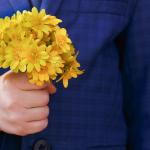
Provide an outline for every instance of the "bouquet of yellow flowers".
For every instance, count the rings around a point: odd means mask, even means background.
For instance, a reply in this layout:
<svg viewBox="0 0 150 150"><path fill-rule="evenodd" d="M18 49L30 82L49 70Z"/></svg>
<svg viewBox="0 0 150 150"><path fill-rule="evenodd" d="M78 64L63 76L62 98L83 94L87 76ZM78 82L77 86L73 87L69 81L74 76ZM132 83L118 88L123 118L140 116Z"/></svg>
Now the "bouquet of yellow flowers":
<svg viewBox="0 0 150 150"><path fill-rule="evenodd" d="M79 70L80 64L76 61L77 54L71 40L68 36L67 32L65 28L61 28L58 24L62 22L62 21L54 16L47 15L44 9L39 12L35 7L30 11L17 12L11 17L5 17L4 19L0 19L0 68L6 68L10 67L11 70L17 73L19 72L23 72L27 74L30 83L33 83L37 85L42 85L46 82L50 82L53 80L61 81L62 79L64 87L68 87L68 80L72 78L78 78L76 77L84 72Z"/></svg>

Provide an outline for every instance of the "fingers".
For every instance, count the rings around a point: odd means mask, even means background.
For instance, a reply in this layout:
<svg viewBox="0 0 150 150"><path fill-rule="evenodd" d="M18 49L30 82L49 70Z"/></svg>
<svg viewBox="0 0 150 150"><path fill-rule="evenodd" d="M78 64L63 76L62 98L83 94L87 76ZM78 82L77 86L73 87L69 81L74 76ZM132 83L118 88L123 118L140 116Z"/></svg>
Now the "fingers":
<svg viewBox="0 0 150 150"><path fill-rule="evenodd" d="M27 110L21 111L23 113L14 112L10 114L7 118L4 117L6 114L1 118L4 118L0 120L1 128L1 130L5 132L10 134L14 134L18 135L23 136L31 134L40 132L41 131L47 127L48 123L48 117L46 117L49 112L47 110L49 109L45 107L40 110L33 110L27 113L26 114ZM37 118L37 121L25 121L25 116L33 116L34 113L38 113L39 114L35 116L39 116L39 118ZM45 112L45 116L42 117L44 118L40 118L40 115L43 113L44 114Z"/></svg>
<svg viewBox="0 0 150 150"><path fill-rule="evenodd" d="M26 125L26 130L27 134L33 134L41 131L47 127L48 125L48 119L44 119L44 120L30 122L29 121Z"/></svg>
<svg viewBox="0 0 150 150"><path fill-rule="evenodd" d="M38 121L28 122L21 123L19 124L14 124L16 123L13 124L9 122L3 123L4 126L2 126L3 131L7 132L5 133L13 134L21 136L25 136L31 134L37 133L40 132L46 128L48 124L48 120L46 117L46 119Z"/></svg>
<svg viewBox="0 0 150 150"><path fill-rule="evenodd" d="M49 93L45 90L37 90L39 91L35 90L37 91L20 91L19 95L20 93L22 96L23 97L19 100L21 107L22 105L25 109L26 108L40 107L48 105L49 101Z"/></svg>
<svg viewBox="0 0 150 150"><path fill-rule="evenodd" d="M23 119L28 122L37 121L38 121L48 118L49 112L49 107L47 106L43 106L45 107L40 107L28 109L26 110L24 116L23 115L24 118Z"/></svg>
<svg viewBox="0 0 150 150"><path fill-rule="evenodd" d="M49 94L51 91L51 93L55 92L55 88L51 85L47 86L47 85L42 87L43 89L29 83L27 77L22 73L16 74L10 71L9 72L5 74L1 77L0 84L0 93L1 91L0 98L0 130L1 130L7 133L19 135L23 136L26 135L36 133L41 131L47 126L48 122L47 117L48 119L49 111L48 105L49 101ZM48 91L50 88L50 92L48 92Z"/></svg>

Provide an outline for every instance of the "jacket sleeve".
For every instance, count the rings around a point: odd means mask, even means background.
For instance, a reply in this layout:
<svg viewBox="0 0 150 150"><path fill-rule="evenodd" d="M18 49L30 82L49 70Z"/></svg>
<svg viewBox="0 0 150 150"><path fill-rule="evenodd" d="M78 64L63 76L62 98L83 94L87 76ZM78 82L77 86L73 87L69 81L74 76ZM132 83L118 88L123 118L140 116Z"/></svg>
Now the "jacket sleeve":
<svg viewBox="0 0 150 150"><path fill-rule="evenodd" d="M137 0L136 7L134 10L134 14L126 30L125 41L125 49L123 57L124 57L122 73L123 77L123 86L125 109L126 118L128 129L128 150L150 150L150 0Z"/></svg>

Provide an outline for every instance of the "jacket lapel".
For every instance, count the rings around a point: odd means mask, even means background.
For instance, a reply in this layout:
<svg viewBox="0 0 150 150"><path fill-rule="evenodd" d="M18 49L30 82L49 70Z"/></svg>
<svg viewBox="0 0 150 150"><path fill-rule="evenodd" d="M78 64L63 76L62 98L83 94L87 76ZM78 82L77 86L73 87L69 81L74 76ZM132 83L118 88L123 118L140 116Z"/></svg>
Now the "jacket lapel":
<svg viewBox="0 0 150 150"><path fill-rule="evenodd" d="M22 11L23 10L29 10L31 6L30 5L29 1L27 0L9 0L10 5L11 5L15 12L18 10Z"/></svg>
<svg viewBox="0 0 150 150"><path fill-rule="evenodd" d="M58 12L57 11L59 8L63 0L43 0L42 4L41 5L41 9L45 9L47 13L49 13L53 15L54 15Z"/></svg>

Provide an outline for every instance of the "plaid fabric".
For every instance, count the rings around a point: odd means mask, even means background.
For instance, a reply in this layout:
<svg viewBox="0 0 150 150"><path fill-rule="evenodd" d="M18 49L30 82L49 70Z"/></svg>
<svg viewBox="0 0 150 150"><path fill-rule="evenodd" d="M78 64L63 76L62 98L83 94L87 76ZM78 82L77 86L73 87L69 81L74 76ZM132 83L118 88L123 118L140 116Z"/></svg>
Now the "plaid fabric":
<svg viewBox="0 0 150 150"><path fill-rule="evenodd" d="M51 112L49 118L49 124L48 128L40 133L23 137L22 146L22 150L29 150L33 148L33 143L39 139L44 138L51 145L53 150L139 150L146 150L150 149L150 126L150 111L149 107L150 93L150 21L150 15L149 11L150 7L150 1L146 0L119 0L44 0L41 5L41 8L45 8L48 13L56 15L63 20L62 26L67 28L70 36L76 48L80 53L78 59L85 72L79 79L69 81L69 87L66 91L61 85L57 85L57 93L51 97L50 106ZM14 2L10 0L12 8L2 0L0 4L3 3L5 9L0 9L1 16L9 15L10 14L17 9L22 10L23 6L29 10L32 6L28 4L24 5ZM122 43L120 48L118 41Z"/></svg>
<svg viewBox="0 0 150 150"><path fill-rule="evenodd" d="M126 113L126 119L128 127L129 133L128 139L129 149L132 150L146 150L150 149L150 93L150 11L149 13L150 7L150 1L144 0L137 0L137 3L134 14L130 23L126 31L125 45L124 62L123 78L124 84L124 93Z"/></svg>

